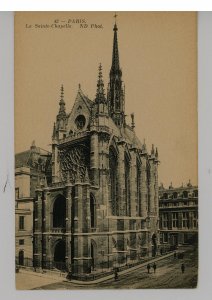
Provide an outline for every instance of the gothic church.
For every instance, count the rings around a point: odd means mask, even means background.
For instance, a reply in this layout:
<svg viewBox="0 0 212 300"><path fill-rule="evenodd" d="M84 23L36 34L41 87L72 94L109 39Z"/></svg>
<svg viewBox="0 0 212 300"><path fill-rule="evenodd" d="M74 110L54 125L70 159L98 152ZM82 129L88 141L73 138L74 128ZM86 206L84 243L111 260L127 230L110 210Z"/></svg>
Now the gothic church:
<svg viewBox="0 0 212 300"><path fill-rule="evenodd" d="M84 94L80 86L78 90L75 102L70 113L66 113L63 85L60 92L59 111L53 128L52 143L52 175L45 180L40 180L37 186L34 204L34 228L33 257L34 265L49 269L49 265L72 272L73 276L88 276L93 273L134 262L141 262L143 258L157 255L159 244L158 199L158 151L152 146L151 153L147 152L145 142L141 143L135 133L134 115L131 115L132 121L130 125L125 122L125 93L119 59L118 40L118 30L116 22L113 29L114 35L113 40L112 63L109 75L109 82L106 96L102 74L102 65L99 66L96 94L95 99L91 100Z"/></svg>

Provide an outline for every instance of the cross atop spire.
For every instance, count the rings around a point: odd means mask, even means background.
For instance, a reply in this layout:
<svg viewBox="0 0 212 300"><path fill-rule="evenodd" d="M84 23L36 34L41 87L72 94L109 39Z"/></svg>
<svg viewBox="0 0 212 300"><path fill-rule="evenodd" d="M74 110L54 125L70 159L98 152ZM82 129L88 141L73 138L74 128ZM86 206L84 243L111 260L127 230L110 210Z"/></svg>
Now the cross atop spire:
<svg viewBox="0 0 212 300"><path fill-rule="evenodd" d="M114 29L113 28L114 32L116 30L117 31L118 30L116 22L117 18L118 15L116 13L116 11L114 16L115 20Z"/></svg>

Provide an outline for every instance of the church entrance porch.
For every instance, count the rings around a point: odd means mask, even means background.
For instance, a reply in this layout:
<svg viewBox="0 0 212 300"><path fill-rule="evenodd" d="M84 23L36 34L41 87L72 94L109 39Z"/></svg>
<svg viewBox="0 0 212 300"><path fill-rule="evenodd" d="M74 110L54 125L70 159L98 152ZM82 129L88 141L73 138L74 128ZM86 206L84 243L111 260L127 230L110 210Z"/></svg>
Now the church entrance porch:
<svg viewBox="0 0 212 300"><path fill-rule="evenodd" d="M59 240L56 244L54 250L54 267L59 270L66 270L65 255L66 257L66 245L64 240Z"/></svg>

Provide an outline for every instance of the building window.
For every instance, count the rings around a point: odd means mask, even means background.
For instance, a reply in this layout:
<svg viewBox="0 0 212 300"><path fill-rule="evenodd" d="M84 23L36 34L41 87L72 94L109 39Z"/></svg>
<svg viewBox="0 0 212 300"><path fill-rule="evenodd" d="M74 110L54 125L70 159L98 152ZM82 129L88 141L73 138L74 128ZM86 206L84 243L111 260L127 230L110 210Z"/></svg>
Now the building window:
<svg viewBox="0 0 212 300"><path fill-rule="evenodd" d="M23 216L19 216L19 230L24 230L24 223L25 217Z"/></svg>
<svg viewBox="0 0 212 300"><path fill-rule="evenodd" d="M194 197L198 197L198 191L196 189L194 192Z"/></svg>
<svg viewBox="0 0 212 300"><path fill-rule="evenodd" d="M188 198L188 192L187 191L183 191L183 198Z"/></svg>
<svg viewBox="0 0 212 300"><path fill-rule="evenodd" d="M178 226L178 213L173 213L172 216L172 226L173 228L177 228Z"/></svg>
<svg viewBox="0 0 212 300"><path fill-rule="evenodd" d="M20 239L19 241L19 245L24 245L24 239Z"/></svg>
<svg viewBox="0 0 212 300"><path fill-rule="evenodd" d="M168 213L164 213L163 216L163 228L168 228Z"/></svg>
<svg viewBox="0 0 212 300"><path fill-rule="evenodd" d="M198 226L197 213L198 212L193 212L193 228L197 228Z"/></svg>
<svg viewBox="0 0 212 300"><path fill-rule="evenodd" d="M169 234L165 233L163 235L163 242L166 243L168 242L168 235Z"/></svg>
<svg viewBox="0 0 212 300"><path fill-rule="evenodd" d="M160 233L160 242L162 245L163 241L163 235L164 234Z"/></svg>
<svg viewBox="0 0 212 300"><path fill-rule="evenodd" d="M189 217L187 212L183 212L182 219L182 227L184 228L188 228L189 226Z"/></svg>
<svg viewBox="0 0 212 300"><path fill-rule="evenodd" d="M19 188L15 188L15 200L19 199Z"/></svg>
<svg viewBox="0 0 212 300"><path fill-rule="evenodd" d="M177 199L178 195L177 192L174 192L173 194L173 198L176 199Z"/></svg>
<svg viewBox="0 0 212 300"><path fill-rule="evenodd" d="M187 233L184 233L183 238L183 243L185 244L189 243L189 238Z"/></svg>

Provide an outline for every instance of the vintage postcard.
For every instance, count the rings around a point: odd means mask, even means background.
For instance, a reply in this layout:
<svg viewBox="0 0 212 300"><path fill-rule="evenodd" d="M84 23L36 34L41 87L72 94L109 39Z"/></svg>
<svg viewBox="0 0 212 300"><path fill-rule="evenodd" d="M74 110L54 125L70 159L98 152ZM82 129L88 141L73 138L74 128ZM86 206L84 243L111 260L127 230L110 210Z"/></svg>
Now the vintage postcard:
<svg viewBox="0 0 212 300"><path fill-rule="evenodd" d="M195 12L18 12L15 16L15 209L16 228L15 233L16 289L116 289L193 288L197 287L198 267L198 192L197 169L197 16Z"/></svg>

